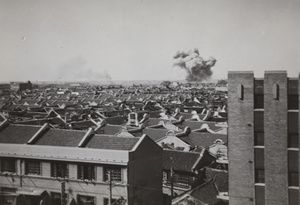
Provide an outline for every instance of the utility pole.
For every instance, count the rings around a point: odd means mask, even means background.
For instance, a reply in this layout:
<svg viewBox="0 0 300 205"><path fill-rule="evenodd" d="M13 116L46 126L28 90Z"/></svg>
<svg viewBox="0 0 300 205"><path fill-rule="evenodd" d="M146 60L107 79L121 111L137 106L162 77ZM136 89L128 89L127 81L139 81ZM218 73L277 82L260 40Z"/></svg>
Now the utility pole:
<svg viewBox="0 0 300 205"><path fill-rule="evenodd" d="M23 167L22 166L24 162L22 158L20 161L20 187L24 186L23 185L22 181L23 173L22 174Z"/></svg>
<svg viewBox="0 0 300 205"><path fill-rule="evenodd" d="M174 172L173 174L173 168L171 168L171 174L170 172L171 182L171 199L173 199L173 188L174 190L173 183L174 183L173 180L173 176Z"/></svg>
<svg viewBox="0 0 300 205"><path fill-rule="evenodd" d="M108 173L109 185L109 205L113 204L112 203L112 186L111 173L111 169Z"/></svg>
<svg viewBox="0 0 300 205"><path fill-rule="evenodd" d="M65 187L65 180L62 180L61 183L61 205L66 205L66 202L65 204L66 200Z"/></svg>

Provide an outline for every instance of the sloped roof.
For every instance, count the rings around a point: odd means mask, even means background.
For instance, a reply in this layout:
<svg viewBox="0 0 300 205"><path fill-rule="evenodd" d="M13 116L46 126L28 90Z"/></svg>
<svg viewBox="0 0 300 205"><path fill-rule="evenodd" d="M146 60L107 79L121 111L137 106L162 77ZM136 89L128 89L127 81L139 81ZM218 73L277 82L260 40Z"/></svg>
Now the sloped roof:
<svg viewBox="0 0 300 205"><path fill-rule="evenodd" d="M228 192L228 171L216 169L211 168L207 167L205 172L206 174L206 178L209 179L214 178L214 180L219 192Z"/></svg>
<svg viewBox="0 0 300 205"><path fill-rule="evenodd" d="M106 124L106 125L100 128L97 132L98 134L113 135L117 134L123 126L121 125L114 125Z"/></svg>
<svg viewBox="0 0 300 205"><path fill-rule="evenodd" d="M148 136L154 141L156 141L164 137L165 137L165 136L168 131L167 129L163 128L164 129L154 128L150 128L147 127L141 131Z"/></svg>
<svg viewBox="0 0 300 205"><path fill-rule="evenodd" d="M201 156L200 153L192 152L188 152L173 150L163 150L163 169L170 170L171 170L172 167L174 171L178 171L191 172L191 171L194 166L198 161Z"/></svg>
<svg viewBox="0 0 300 205"><path fill-rule="evenodd" d="M214 144L215 140L220 139L224 142L227 143L227 135L221 134L202 133L199 132L191 132L190 134L186 136L180 137L179 138L188 143L193 143L190 145L198 146L202 146L206 148L213 144Z"/></svg>
<svg viewBox="0 0 300 205"><path fill-rule="evenodd" d="M34 134L42 127L40 126L32 126L18 125L11 124L7 125L0 130L0 143L22 144L24 144L28 142L30 138L34 136Z"/></svg>
<svg viewBox="0 0 300 205"><path fill-rule="evenodd" d="M118 137L112 136L95 134L87 144L85 147L87 148L102 149L122 150L131 150L134 146L140 139L141 138L135 137L136 138L122 137Z"/></svg>
<svg viewBox="0 0 300 205"><path fill-rule="evenodd" d="M98 126L94 121L90 120L83 120L81 121L71 122L72 128L77 129L85 129L90 127L94 127L93 126L95 127Z"/></svg>
<svg viewBox="0 0 300 205"><path fill-rule="evenodd" d="M1 122L5 121L5 117L0 114L0 122Z"/></svg>
<svg viewBox="0 0 300 205"><path fill-rule="evenodd" d="M208 125L210 129L215 131L216 130L220 129L222 127L216 126L216 122L211 122L207 121L203 122L197 121L184 121L182 124L182 126L179 126L182 128L187 126L190 127L193 131L194 129L198 129L204 124L208 124Z"/></svg>
<svg viewBox="0 0 300 205"><path fill-rule="evenodd" d="M47 131L37 140L38 141L34 144L39 145L58 146L76 147L79 143L86 133L86 131L73 130L55 129L51 129Z"/></svg>
<svg viewBox="0 0 300 205"><path fill-rule="evenodd" d="M228 204L228 203L221 201L223 200L217 199L218 192L216 188L214 183L214 179L212 178L207 182L197 187L190 192L190 195L195 198L207 204L210 204L217 205L215 204L222 205Z"/></svg>
<svg viewBox="0 0 300 205"><path fill-rule="evenodd" d="M120 125L125 124L126 117L118 116L114 116L116 117L109 117L104 120L106 120L108 124L116 125Z"/></svg>

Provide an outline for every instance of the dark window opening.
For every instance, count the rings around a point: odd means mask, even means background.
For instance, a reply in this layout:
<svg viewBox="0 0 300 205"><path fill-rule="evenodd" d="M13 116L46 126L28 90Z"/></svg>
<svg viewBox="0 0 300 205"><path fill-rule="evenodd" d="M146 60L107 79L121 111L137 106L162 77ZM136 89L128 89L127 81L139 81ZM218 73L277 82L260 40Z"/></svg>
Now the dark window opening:
<svg viewBox="0 0 300 205"><path fill-rule="evenodd" d="M17 196L9 195L0 195L0 204L3 205L14 205L16 204Z"/></svg>
<svg viewBox="0 0 300 205"><path fill-rule="evenodd" d="M265 183L265 177L264 170L262 169L256 169L255 172L255 183Z"/></svg>
<svg viewBox="0 0 300 205"><path fill-rule="evenodd" d="M294 205L295 203L295 205L299 204L299 190L290 189L288 190L289 198L289 203L290 205Z"/></svg>
<svg viewBox="0 0 300 205"><path fill-rule="evenodd" d="M105 181L108 181L110 176L111 180L112 181L122 181L121 172L121 168L119 167L106 167L104 173L104 177Z"/></svg>
<svg viewBox="0 0 300 205"><path fill-rule="evenodd" d="M3 205L1 204L6 205L12 205L16 204L16 202L17 196L15 195L11 195L12 193L16 193L17 189L16 188L6 187L1 187L0 204Z"/></svg>
<svg viewBox="0 0 300 205"><path fill-rule="evenodd" d="M299 102L298 98L299 99L298 95L294 94L295 95L289 94L288 97L288 109L293 109L298 110L299 108Z"/></svg>
<svg viewBox="0 0 300 205"><path fill-rule="evenodd" d="M78 205L94 205L95 203L95 197L91 196L78 195L77 198Z"/></svg>
<svg viewBox="0 0 300 205"><path fill-rule="evenodd" d="M104 205L109 205L109 199L108 198L104 198ZM113 204L114 203L118 200L116 199L112 199L111 203Z"/></svg>
<svg viewBox="0 0 300 205"><path fill-rule="evenodd" d="M174 185L186 187L189 187L190 183L190 177L188 175L178 174L174 174Z"/></svg>
<svg viewBox="0 0 300 205"><path fill-rule="evenodd" d="M265 203L265 187L263 186L255 186L255 204L258 205L264 205Z"/></svg>
<svg viewBox="0 0 300 205"><path fill-rule="evenodd" d="M254 97L254 109L263 109L264 107L264 95L262 94L255 94Z"/></svg>
<svg viewBox="0 0 300 205"><path fill-rule="evenodd" d="M51 195L51 205L61 205L61 193L56 193L52 192Z"/></svg>
<svg viewBox="0 0 300 205"><path fill-rule="evenodd" d="M85 180L85 179L88 180L95 180L95 167L94 165L86 164L82 164L78 165L78 179Z"/></svg>
<svg viewBox="0 0 300 205"><path fill-rule="evenodd" d="M255 132L254 135L254 145L257 146L264 146L264 132Z"/></svg>
<svg viewBox="0 0 300 205"><path fill-rule="evenodd" d="M289 133L288 136L288 148L299 148L299 135L298 133L294 134L296 133Z"/></svg>
<svg viewBox="0 0 300 205"><path fill-rule="evenodd" d="M298 155L298 151L289 150L288 153L288 182L289 186L299 186L299 166Z"/></svg>
<svg viewBox="0 0 300 205"><path fill-rule="evenodd" d="M68 172L67 163L61 162L52 162L51 165L51 176L54 177L67 178L68 176Z"/></svg>
<svg viewBox="0 0 300 205"><path fill-rule="evenodd" d="M34 175L40 175L40 162L38 161L33 160L29 160L25 162L25 174Z"/></svg>
<svg viewBox="0 0 300 205"><path fill-rule="evenodd" d="M1 172L10 172L15 173L16 171L16 160L12 158L2 158L0 162L1 162Z"/></svg>
<svg viewBox="0 0 300 205"><path fill-rule="evenodd" d="M16 193L17 189L16 188L6 187L1 187L1 192L4 193Z"/></svg>
<svg viewBox="0 0 300 205"><path fill-rule="evenodd" d="M299 185L299 173L297 172L289 172L288 175L288 186L294 186L298 187Z"/></svg>

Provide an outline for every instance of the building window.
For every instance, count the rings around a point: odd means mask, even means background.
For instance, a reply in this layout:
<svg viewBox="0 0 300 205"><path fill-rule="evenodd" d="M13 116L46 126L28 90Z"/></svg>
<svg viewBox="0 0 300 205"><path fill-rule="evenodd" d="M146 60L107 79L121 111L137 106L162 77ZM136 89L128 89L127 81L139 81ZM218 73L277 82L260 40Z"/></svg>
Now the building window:
<svg viewBox="0 0 300 205"><path fill-rule="evenodd" d="M255 111L254 114L254 145L257 146L263 146L264 144L264 112L259 111Z"/></svg>
<svg viewBox="0 0 300 205"><path fill-rule="evenodd" d="M51 165L51 177L55 177L66 178L68 177L68 172L67 163L63 162L52 162Z"/></svg>
<svg viewBox="0 0 300 205"><path fill-rule="evenodd" d="M40 175L40 162L35 160L27 160L29 161L25 161L25 174L30 175Z"/></svg>
<svg viewBox="0 0 300 205"><path fill-rule="evenodd" d="M288 112L288 147L291 148L299 148L299 135L298 131L299 123L299 113L297 112Z"/></svg>
<svg viewBox="0 0 300 205"><path fill-rule="evenodd" d="M166 182L164 183L168 182L169 176L167 175L169 175L167 171L163 171L163 182Z"/></svg>
<svg viewBox="0 0 300 205"><path fill-rule="evenodd" d="M255 94L254 97L254 109L263 109L264 107L264 95L262 94Z"/></svg>
<svg viewBox="0 0 300 205"><path fill-rule="evenodd" d="M95 166L90 164L79 164L78 167L78 179L85 180L95 180Z"/></svg>
<svg viewBox="0 0 300 205"><path fill-rule="evenodd" d="M288 109L292 109L297 110L299 109L299 104L298 95L294 94L295 95L289 94L288 97Z"/></svg>
<svg viewBox="0 0 300 205"><path fill-rule="evenodd" d="M290 189L288 190L289 198L289 203L290 205L294 205L295 203L295 205L299 204L299 190L295 189Z"/></svg>
<svg viewBox="0 0 300 205"><path fill-rule="evenodd" d="M1 192L4 193L16 193L17 189L16 188L6 187L1 187Z"/></svg>
<svg viewBox="0 0 300 205"><path fill-rule="evenodd" d="M95 197L91 196L78 195L77 197L77 201L78 205L94 205L95 203Z"/></svg>
<svg viewBox="0 0 300 205"><path fill-rule="evenodd" d="M298 151L288 151L288 185L291 186L299 186L299 167L298 169L299 164L298 159Z"/></svg>
<svg viewBox="0 0 300 205"><path fill-rule="evenodd" d="M104 205L109 205L109 199L108 198L104 198ZM112 199L111 204L115 203L117 200L118 199Z"/></svg>
<svg viewBox="0 0 300 205"><path fill-rule="evenodd" d="M288 175L288 184L289 182L288 186L294 186L298 187L299 185L299 173L297 172L289 172Z"/></svg>
<svg viewBox="0 0 300 205"><path fill-rule="evenodd" d="M59 193L51 192L51 205L61 205L61 193Z"/></svg>
<svg viewBox="0 0 300 205"><path fill-rule="evenodd" d="M1 187L0 204L7 205L12 205L16 204L16 203L17 196L15 195L11 195L15 193L16 193L17 189L16 188L6 187Z"/></svg>
<svg viewBox="0 0 300 205"><path fill-rule="evenodd" d="M244 98L244 86L241 84L239 84L238 87L238 95L240 100L243 100Z"/></svg>
<svg viewBox="0 0 300 205"><path fill-rule="evenodd" d="M254 145L257 146L264 146L264 132L254 132Z"/></svg>
<svg viewBox="0 0 300 205"><path fill-rule="evenodd" d="M289 133L288 136L288 148L298 148L299 146L299 134L297 134Z"/></svg>
<svg viewBox="0 0 300 205"><path fill-rule="evenodd" d="M191 185L189 183L189 178L190 180L189 176L181 174L175 174L174 179L175 177L174 183L179 186L189 187L187 186Z"/></svg>
<svg viewBox="0 0 300 205"><path fill-rule="evenodd" d="M0 204L5 205L15 205L16 203L17 196L11 195L0 195Z"/></svg>
<svg viewBox="0 0 300 205"><path fill-rule="evenodd" d="M111 181L122 181L121 172L121 168L119 167L106 167L104 173L105 176L104 177L105 181L108 181L109 179L109 177L110 175Z"/></svg>
<svg viewBox="0 0 300 205"><path fill-rule="evenodd" d="M264 205L265 203L265 187L263 186L255 186L255 204L258 205Z"/></svg>
<svg viewBox="0 0 300 205"><path fill-rule="evenodd" d="M16 171L16 160L12 158L2 158L1 161L1 172L10 172L15 173Z"/></svg>
<svg viewBox="0 0 300 205"><path fill-rule="evenodd" d="M265 177L264 170L262 169L255 169L255 183L265 183Z"/></svg>

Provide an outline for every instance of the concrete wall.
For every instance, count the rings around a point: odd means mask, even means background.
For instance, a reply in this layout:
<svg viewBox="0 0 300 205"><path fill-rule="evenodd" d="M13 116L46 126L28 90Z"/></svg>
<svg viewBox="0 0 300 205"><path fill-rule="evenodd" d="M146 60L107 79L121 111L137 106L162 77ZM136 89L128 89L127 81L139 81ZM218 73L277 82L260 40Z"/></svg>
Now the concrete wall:
<svg viewBox="0 0 300 205"><path fill-rule="evenodd" d="M162 149L152 140L149 137L145 136L135 151L129 153L128 176L128 205L133 205L137 204L146 205L163 205L162 184Z"/></svg>
<svg viewBox="0 0 300 205"><path fill-rule="evenodd" d="M287 151L287 77L287 73L282 71L266 71L264 81L264 117L265 143L265 205L277 205L288 204L288 174ZM274 86L278 85L279 96L278 99L274 99Z"/></svg>
<svg viewBox="0 0 300 205"><path fill-rule="evenodd" d="M253 146L254 142L254 137L253 120L254 116L253 112L254 102L254 76L253 72L229 72L228 77L228 129L228 139L229 175L229 186L230 204L234 205L245 204L243 205L254 204L255 200L254 180L254 150ZM239 99L239 86L242 85L244 93L243 99Z"/></svg>

